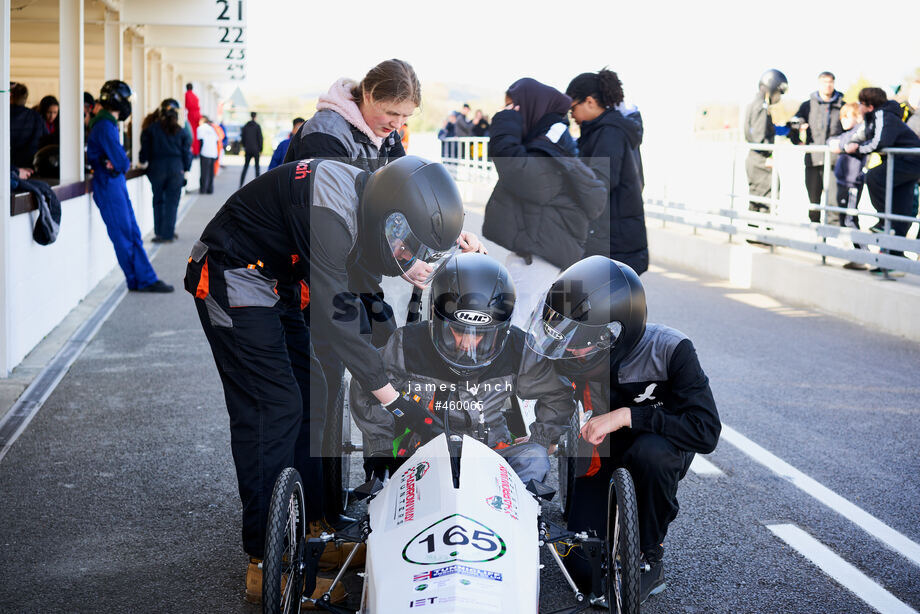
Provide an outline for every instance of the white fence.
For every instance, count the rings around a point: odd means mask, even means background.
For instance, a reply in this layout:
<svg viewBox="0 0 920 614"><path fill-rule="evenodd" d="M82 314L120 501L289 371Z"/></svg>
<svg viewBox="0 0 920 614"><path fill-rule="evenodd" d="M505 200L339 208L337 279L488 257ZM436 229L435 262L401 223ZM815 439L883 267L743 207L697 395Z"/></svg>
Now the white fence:
<svg viewBox="0 0 920 614"><path fill-rule="evenodd" d="M916 237L916 224L912 225L907 238L890 235L891 220L920 223L918 218L891 214L891 164L887 164L889 177L885 211L881 213L872 208L865 188L857 210L842 209L826 201L828 184L834 181L833 170L826 154L824 173L825 189L820 203L809 203L804 187L804 156L811 152L829 152L827 146L757 145L738 143L697 141L678 147L673 142L658 148L646 143L642 148L646 174L645 209L648 218L726 233L730 242L736 236L772 246L779 246L884 268L920 274L920 263L913 259L887 254L889 250L919 253L920 241ZM451 138L442 141L442 160L458 181L491 184L497 176L489 155L488 138ZM749 196L744 161L750 149L773 151L772 198ZM859 230L823 223L829 211L857 216ZM749 212L748 203L752 201L770 205L770 213ZM886 149L886 156L920 155L920 150ZM822 210L822 223L809 222L809 210ZM883 233L872 232L868 229L880 218L884 223ZM864 249L854 249L853 244L861 245Z"/></svg>

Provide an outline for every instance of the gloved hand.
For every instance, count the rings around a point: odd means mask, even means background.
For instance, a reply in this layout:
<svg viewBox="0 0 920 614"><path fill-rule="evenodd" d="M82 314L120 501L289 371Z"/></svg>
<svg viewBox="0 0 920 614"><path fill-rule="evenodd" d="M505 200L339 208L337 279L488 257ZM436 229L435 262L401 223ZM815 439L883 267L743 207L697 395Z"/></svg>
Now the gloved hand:
<svg viewBox="0 0 920 614"><path fill-rule="evenodd" d="M416 402L401 395L384 407L395 417L395 432L402 432L406 427L417 433L422 439L426 441L443 432L444 428L442 422L434 413L430 412L417 402Z"/></svg>
<svg viewBox="0 0 920 614"><path fill-rule="evenodd" d="M394 458L390 450L385 453L377 453L364 459L364 467L367 481L374 477L383 481L385 475L388 471L390 476L394 475L399 466L405 461L401 459Z"/></svg>

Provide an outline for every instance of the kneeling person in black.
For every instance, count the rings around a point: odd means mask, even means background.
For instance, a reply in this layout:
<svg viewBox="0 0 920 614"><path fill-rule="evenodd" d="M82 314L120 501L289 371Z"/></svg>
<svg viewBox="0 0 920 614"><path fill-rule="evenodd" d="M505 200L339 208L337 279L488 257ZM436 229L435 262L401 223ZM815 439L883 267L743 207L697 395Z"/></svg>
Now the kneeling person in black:
<svg viewBox="0 0 920 614"><path fill-rule="evenodd" d="M400 276L414 284L425 285L434 270L433 262L456 247L464 216L458 190L444 167L408 156L372 174L334 160L287 163L255 179L231 196L207 227L192 251L184 284L195 297L198 313L218 367L230 416L231 444L243 507L243 546L252 559L247 579L247 595L257 601L262 581L256 562L263 557L266 521L274 482L284 467L293 466L301 473L308 496L306 514L312 532L319 532L323 513L321 448L326 385L311 342L311 328L323 327L339 341L335 350L357 381L392 410L405 405L389 382L382 361L370 340L368 319L360 300L348 290L347 262L353 257L383 275ZM301 310L310 304L310 321L305 321Z"/></svg>
<svg viewBox="0 0 920 614"><path fill-rule="evenodd" d="M698 361L692 342L677 330L656 324L647 324L645 294L637 274L625 264L600 256L588 257L562 272L549 290L541 308L535 309L527 334L528 347L547 359L533 367L534 374L548 368L572 382L576 394L566 412L549 413L537 406L537 419L531 430L531 440L549 446L556 441L578 406L594 415L581 427L581 436L589 446L592 461L575 481L567 527L572 531L594 530L600 535L606 534L608 485L615 467L627 467L635 482L639 516L640 548L650 569L641 575L641 601L663 589L662 545L669 525L678 514L677 488L688 469L694 454L713 452L722 427L707 378ZM577 551L566 560L576 579L590 578L586 559ZM526 390L529 378L522 378L521 388Z"/></svg>

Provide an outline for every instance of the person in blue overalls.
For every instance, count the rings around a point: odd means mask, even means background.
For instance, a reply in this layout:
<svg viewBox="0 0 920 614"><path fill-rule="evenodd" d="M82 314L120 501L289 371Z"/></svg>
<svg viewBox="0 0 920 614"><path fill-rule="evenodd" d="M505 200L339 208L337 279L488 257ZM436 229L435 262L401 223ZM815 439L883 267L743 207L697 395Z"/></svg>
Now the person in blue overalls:
<svg viewBox="0 0 920 614"><path fill-rule="evenodd" d="M93 168L92 187L94 201L98 207L115 250L118 262L125 275L128 289L132 291L165 293L173 291L173 287L159 280L147 256L129 197L126 184L125 173L131 164L119 141L117 121L124 121L131 113L131 89L124 81L110 80L103 85L96 107L96 112L90 123L90 132L87 141L87 158Z"/></svg>

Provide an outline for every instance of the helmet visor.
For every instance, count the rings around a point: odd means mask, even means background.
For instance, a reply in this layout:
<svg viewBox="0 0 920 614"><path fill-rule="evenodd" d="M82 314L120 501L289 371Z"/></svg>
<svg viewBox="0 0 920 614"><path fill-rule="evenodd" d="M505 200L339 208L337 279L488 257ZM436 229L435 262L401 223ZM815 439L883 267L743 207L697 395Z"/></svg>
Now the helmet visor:
<svg viewBox="0 0 920 614"><path fill-rule="evenodd" d="M583 359L610 348L614 345L622 333L622 323L612 322L605 325L590 325L574 321L557 312L544 302L534 310L527 330L526 343L535 352L552 360L563 359Z"/></svg>
<svg viewBox="0 0 920 614"><path fill-rule="evenodd" d="M441 357L452 366L462 369L476 369L490 364L502 350L510 321L490 326L472 326L434 316L431 322L433 343Z"/></svg>
<svg viewBox="0 0 920 614"><path fill-rule="evenodd" d="M438 250L425 245L412 231L404 215L398 211L387 216L384 227L384 232L389 249L404 277L412 283L421 287L426 286L443 265L460 249L456 243L448 250Z"/></svg>

